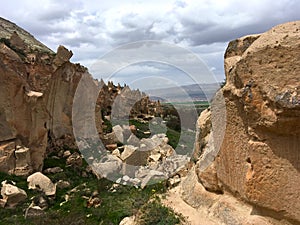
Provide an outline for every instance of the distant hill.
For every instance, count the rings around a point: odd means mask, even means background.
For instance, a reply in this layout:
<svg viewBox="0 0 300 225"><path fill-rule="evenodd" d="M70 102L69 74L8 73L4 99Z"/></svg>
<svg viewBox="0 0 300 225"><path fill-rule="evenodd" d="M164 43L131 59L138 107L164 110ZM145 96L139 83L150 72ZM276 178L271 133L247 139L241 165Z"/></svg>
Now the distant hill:
<svg viewBox="0 0 300 225"><path fill-rule="evenodd" d="M176 87L158 89L154 89L143 91L148 94L152 100L159 100L163 102L181 102L202 101L209 101L220 87L220 84L216 83L212 83L214 84L200 84L202 85L195 84Z"/></svg>

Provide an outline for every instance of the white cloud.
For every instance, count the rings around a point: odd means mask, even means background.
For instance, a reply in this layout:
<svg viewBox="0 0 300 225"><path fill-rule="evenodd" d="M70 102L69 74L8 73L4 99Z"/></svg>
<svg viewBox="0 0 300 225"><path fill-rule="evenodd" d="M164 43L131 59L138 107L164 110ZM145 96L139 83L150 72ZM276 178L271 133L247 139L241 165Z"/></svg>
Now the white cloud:
<svg viewBox="0 0 300 225"><path fill-rule="evenodd" d="M264 32L279 23L300 19L300 1L296 0L260 0L248 1L228 0L224 1L214 0L209 1L205 0L170 0L164 1L158 0L146 1L130 0L121 2L116 0L98 2L94 1L72 0L41 0L37 1L31 0L21 1L11 0L1 4L0 15L16 23L31 33L38 39L54 50L61 44L71 49L74 54L72 61L77 62L90 66L100 57L108 51L119 45L134 41L149 40L159 40L177 44L187 48L199 55L210 68L215 68L214 72L220 81L224 78L223 65L223 55L228 41L247 34ZM133 77L135 73L141 73L134 67L130 69ZM185 60L176 55L169 55L180 60ZM138 67L145 70L149 67ZM180 82L185 83L182 78ZM165 72L162 76L167 76Z"/></svg>

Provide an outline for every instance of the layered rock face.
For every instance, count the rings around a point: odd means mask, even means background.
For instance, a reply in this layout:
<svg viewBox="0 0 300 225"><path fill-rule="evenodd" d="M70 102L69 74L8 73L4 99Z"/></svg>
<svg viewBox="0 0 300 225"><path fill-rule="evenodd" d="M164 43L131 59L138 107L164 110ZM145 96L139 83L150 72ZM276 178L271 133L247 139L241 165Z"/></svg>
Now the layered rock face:
<svg viewBox="0 0 300 225"><path fill-rule="evenodd" d="M278 219L285 219L296 224L300 222L300 109L300 21L283 24L275 27L263 34L244 37L230 42L225 54L225 67L227 82L222 91L226 102L226 127L224 139L219 152L212 165L205 169L201 167L201 155L196 167L198 179L207 190L218 192L230 192L235 196L241 198L253 206L252 214L265 215ZM199 125L204 134L197 137L196 150L202 155L212 150L211 146L208 146L207 127L211 127L210 116L203 115ZM210 132L218 132L216 129Z"/></svg>
<svg viewBox="0 0 300 225"><path fill-rule="evenodd" d="M43 93L47 88L47 83L50 77L51 66L47 65L53 56L53 52L34 39L32 36L22 29L18 28L19 36L16 31L17 27L9 22L1 19L0 33L2 38L0 45L0 78L1 82L0 87L1 91L0 100L0 170L6 172L15 173L16 165L18 160L15 155L15 150L20 146L25 146L30 148L30 153L31 163L26 165L26 162L20 163L22 168L18 167L18 173L25 174L34 169L41 169L43 155L45 151L47 143L47 133L46 124L48 116L44 99ZM26 44L25 39L30 40Z"/></svg>
<svg viewBox="0 0 300 225"><path fill-rule="evenodd" d="M42 168L49 136L54 141L64 136L68 136L72 137L71 114L73 97L78 83L82 75L88 71L80 65L69 63L72 53L63 46L59 46L56 54L35 39L32 35L8 21L0 19L0 32L1 36L0 51L1 64L0 69L1 84L0 85L1 92L0 99L0 125L1 129L0 134L0 170L4 172L13 173L19 175L27 175L34 171L40 171Z"/></svg>
<svg viewBox="0 0 300 225"><path fill-rule="evenodd" d="M35 171L41 171L47 146L66 145L76 148L73 134L72 119L72 106L77 87L83 75L89 79L92 86L87 90L94 90L101 89L96 102L95 113L95 121L98 134L102 136L102 116L110 115L113 102L118 95L126 92L126 98L122 100L131 104L133 115L137 113L149 113L148 105L150 100L140 92L114 85L110 81L107 85L92 78L85 67L78 64L74 64L69 61L73 53L64 47L60 45L55 53L38 41L30 34L16 25L0 17L0 88L1 92L0 97L0 171L20 175L27 175ZM133 105L136 98L139 102Z"/></svg>

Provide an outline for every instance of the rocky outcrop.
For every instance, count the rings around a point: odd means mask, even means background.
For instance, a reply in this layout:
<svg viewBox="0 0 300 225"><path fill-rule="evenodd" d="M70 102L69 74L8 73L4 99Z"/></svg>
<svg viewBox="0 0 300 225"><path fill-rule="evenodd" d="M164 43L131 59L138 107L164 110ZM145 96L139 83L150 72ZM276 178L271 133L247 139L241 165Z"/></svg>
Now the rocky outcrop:
<svg viewBox="0 0 300 225"><path fill-rule="evenodd" d="M40 171L42 168L48 142L48 133L54 140L66 135L72 136L71 117L72 102L77 83L78 83L82 74L86 72L86 69L78 65L74 65L68 61L73 54L60 45L56 54L34 39L34 37L15 25L7 21L0 19L1 28L0 59L1 57L0 73L1 82L0 111L0 145L4 145L7 153L0 153L2 156L1 171L12 173L19 175L27 175L34 171ZM27 149L27 153L16 148L18 144ZM10 150L7 149L7 142L10 142ZM24 156L26 159L19 159Z"/></svg>
<svg viewBox="0 0 300 225"><path fill-rule="evenodd" d="M49 49L20 27L0 17L0 88L1 92L0 101L0 171L20 175L27 175L35 171L42 171L43 161L46 154L46 148L55 149L65 145L76 148L73 132L72 121L72 106L77 87L83 75L89 79L92 86L87 89L93 91L101 89L96 102L95 113L95 121L98 134L102 137L102 116L110 117L113 101L123 91L126 95L124 101L134 106L132 112L148 113L148 106L149 100L140 91L132 91L127 87L115 86L111 81L107 85L102 81L94 80L85 67L78 64L74 64L69 61L73 53L63 46L59 46L56 53ZM27 151L19 150L16 146L21 146ZM138 103L133 102L138 98Z"/></svg>
<svg viewBox="0 0 300 225"><path fill-rule="evenodd" d="M200 155L200 159L195 168L198 175L198 181L208 190L212 191L227 192L249 203L253 207L252 214L272 217L279 220L286 220L295 224L300 222L300 162L299 158L300 152L300 64L300 21L280 25L263 34L244 37L229 43L225 56L225 69L227 82L222 91L226 104L226 126L225 135L219 153L214 159L213 164L209 167L202 168L201 157L213 150L211 146L208 146L207 129L214 121L207 116L202 115L203 120L198 124L204 134L198 139L196 150ZM217 129L211 131L217 133Z"/></svg>

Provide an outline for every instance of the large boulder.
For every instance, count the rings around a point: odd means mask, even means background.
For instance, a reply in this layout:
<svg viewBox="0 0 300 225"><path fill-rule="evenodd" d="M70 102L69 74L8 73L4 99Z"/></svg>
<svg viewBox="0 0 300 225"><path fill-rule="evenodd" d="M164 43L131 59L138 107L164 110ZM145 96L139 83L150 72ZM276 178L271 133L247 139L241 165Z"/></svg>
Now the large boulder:
<svg viewBox="0 0 300 225"><path fill-rule="evenodd" d="M1 193L2 199L0 199L4 202L3 206L10 208L12 208L16 206L20 203L24 201L27 197L27 195L25 191L19 188L14 185L7 182L8 181L4 181L0 184L2 184Z"/></svg>
<svg viewBox="0 0 300 225"><path fill-rule="evenodd" d="M39 172L37 172L31 175L27 178L28 186L29 189L36 189L41 191L45 193L45 195L50 196L55 195L56 193L56 184L53 184L51 180L46 176Z"/></svg>
<svg viewBox="0 0 300 225"><path fill-rule="evenodd" d="M258 214L300 222L300 164L299 155L300 137L300 42L300 21L278 25L265 33L258 35L243 37L229 43L225 56L225 69L227 82L222 91L226 104L226 127L224 139L217 157L213 158L214 162L213 168L209 167L201 168L201 163L197 163L199 181L207 187L222 187L223 191L228 191L254 206ZM201 161L202 155L212 151L214 146L208 147L204 135L197 143ZM205 125L207 121L203 120L200 124L205 134ZM205 173L209 174L217 179L210 179ZM212 130L217 136L218 130ZM206 127L212 126L208 122Z"/></svg>

